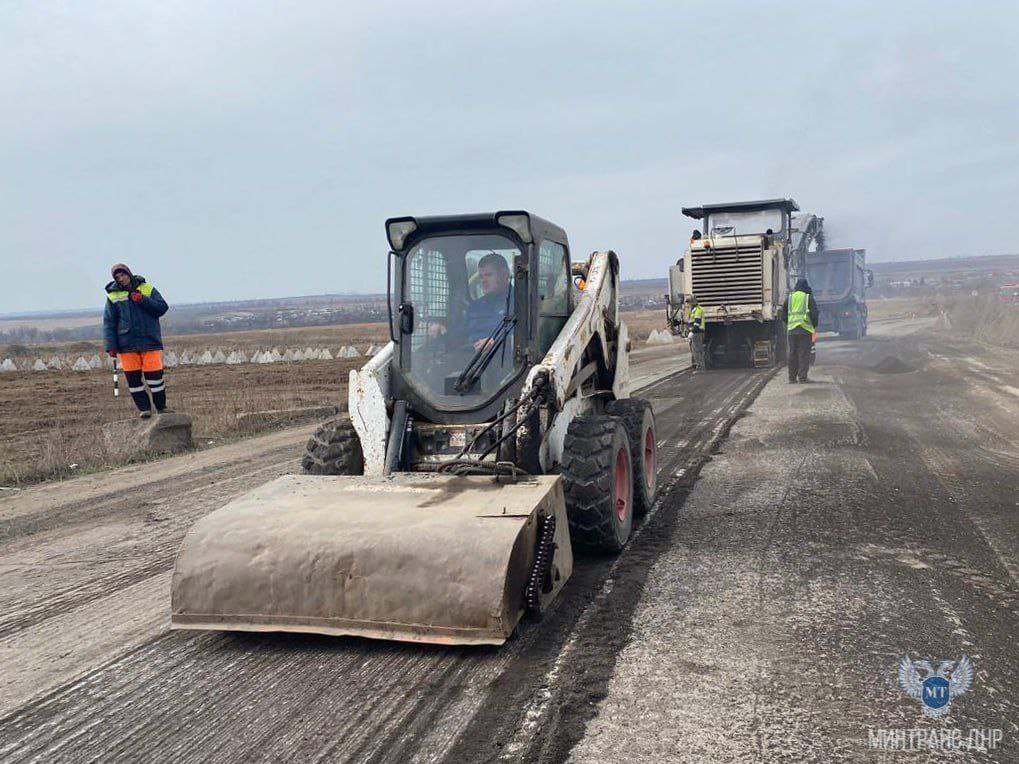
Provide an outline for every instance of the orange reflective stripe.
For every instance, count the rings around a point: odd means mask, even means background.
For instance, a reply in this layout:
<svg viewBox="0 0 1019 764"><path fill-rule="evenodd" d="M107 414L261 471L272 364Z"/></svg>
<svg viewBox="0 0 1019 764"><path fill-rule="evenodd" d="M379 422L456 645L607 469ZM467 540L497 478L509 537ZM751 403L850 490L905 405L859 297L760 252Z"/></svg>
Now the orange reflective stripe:
<svg viewBox="0 0 1019 764"><path fill-rule="evenodd" d="M163 370L163 366L162 351L158 350L134 352L124 352L119 354L121 368L126 372L140 371L149 372L159 371Z"/></svg>
<svg viewBox="0 0 1019 764"><path fill-rule="evenodd" d="M141 354L141 367L143 372L153 372L163 370L163 365L162 352L159 350L145 351Z"/></svg>
<svg viewBox="0 0 1019 764"><path fill-rule="evenodd" d="M140 353L135 352L119 353L120 367L126 372L142 371L142 358Z"/></svg>

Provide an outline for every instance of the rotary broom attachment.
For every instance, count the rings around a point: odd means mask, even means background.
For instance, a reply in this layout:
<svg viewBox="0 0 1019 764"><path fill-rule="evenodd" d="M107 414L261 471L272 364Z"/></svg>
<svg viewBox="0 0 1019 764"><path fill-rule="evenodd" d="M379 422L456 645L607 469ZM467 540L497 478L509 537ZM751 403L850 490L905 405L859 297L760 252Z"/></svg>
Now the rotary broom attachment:
<svg viewBox="0 0 1019 764"><path fill-rule="evenodd" d="M385 478L298 475L284 476L239 498L196 523L185 538L177 558L172 585L172 628L185 629L303 632L446 644L502 644L527 610L539 610L552 601L573 570L562 480L557 476L514 478L401 473Z"/></svg>

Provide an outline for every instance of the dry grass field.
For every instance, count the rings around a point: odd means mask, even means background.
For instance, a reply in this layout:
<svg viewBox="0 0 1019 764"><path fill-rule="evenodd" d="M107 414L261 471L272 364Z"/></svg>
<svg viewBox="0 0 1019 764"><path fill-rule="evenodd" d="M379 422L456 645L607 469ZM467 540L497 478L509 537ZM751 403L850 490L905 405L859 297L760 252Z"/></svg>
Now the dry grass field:
<svg viewBox="0 0 1019 764"><path fill-rule="evenodd" d="M104 369L86 372L11 372L0 375L0 485L11 485L69 476L114 464L106 453L101 434L102 423L137 415L122 377L120 398L113 398L111 371ZM168 369L166 375L169 406L192 415L197 443L202 446L258 431L237 420L237 414L279 409L345 404L348 372L364 363L364 357L292 363L190 366ZM255 349L279 348L357 346L362 352L368 344L382 344L388 337L384 323L164 338L166 347L178 353L215 348L242 349L250 355ZM48 358L55 354L89 355L102 350L97 342L27 347L23 351L30 356ZM11 348L0 348L2 358Z"/></svg>
<svg viewBox="0 0 1019 764"><path fill-rule="evenodd" d="M952 331L992 345L1010 348L1019 348L1019 305L1010 304L994 299L975 300L967 298L956 298L946 305Z"/></svg>
<svg viewBox="0 0 1019 764"><path fill-rule="evenodd" d="M914 314L918 316L926 316L931 315L932 311L937 312L937 307L932 300L912 297L892 297L888 298L871 298L867 300L869 321L909 317Z"/></svg>

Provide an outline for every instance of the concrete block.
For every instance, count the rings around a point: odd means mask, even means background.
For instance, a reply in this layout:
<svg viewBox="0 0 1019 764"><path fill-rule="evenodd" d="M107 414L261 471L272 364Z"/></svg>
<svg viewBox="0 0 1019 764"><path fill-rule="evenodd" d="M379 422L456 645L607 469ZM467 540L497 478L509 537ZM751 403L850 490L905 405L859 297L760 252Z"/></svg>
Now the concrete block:
<svg viewBox="0 0 1019 764"><path fill-rule="evenodd" d="M185 450L192 447L192 420L190 416L180 413L167 413L160 415L155 414L149 419L137 418L112 422L103 425L103 435L109 453L116 458L127 458L142 454L161 454Z"/></svg>

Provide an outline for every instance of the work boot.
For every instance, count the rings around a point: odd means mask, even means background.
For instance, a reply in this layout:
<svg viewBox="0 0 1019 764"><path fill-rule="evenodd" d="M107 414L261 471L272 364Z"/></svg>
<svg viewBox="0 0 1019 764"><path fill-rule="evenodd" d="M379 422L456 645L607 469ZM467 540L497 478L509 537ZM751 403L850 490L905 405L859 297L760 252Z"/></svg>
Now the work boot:
<svg viewBox="0 0 1019 764"><path fill-rule="evenodd" d="M152 414L151 410L148 409L140 411L139 416L140 418L145 419L151 418Z"/></svg>
<svg viewBox="0 0 1019 764"><path fill-rule="evenodd" d="M814 380L805 377L799 380L799 383L803 384L812 383L813 381Z"/></svg>
<svg viewBox="0 0 1019 764"><path fill-rule="evenodd" d="M161 409L157 409L157 413L160 415L168 413L173 413L172 409L168 407L165 407Z"/></svg>
<svg viewBox="0 0 1019 764"><path fill-rule="evenodd" d="M797 384L797 380L795 379L789 379L788 382L790 384Z"/></svg>

